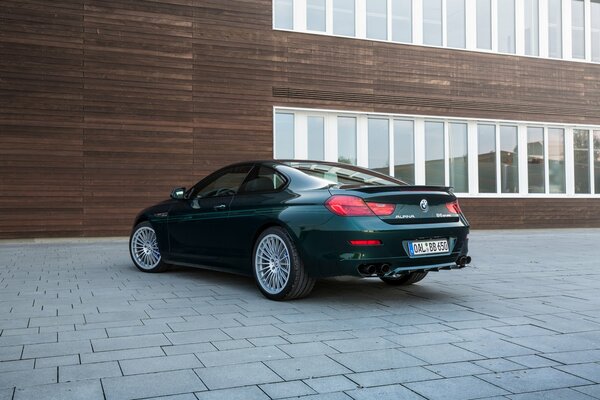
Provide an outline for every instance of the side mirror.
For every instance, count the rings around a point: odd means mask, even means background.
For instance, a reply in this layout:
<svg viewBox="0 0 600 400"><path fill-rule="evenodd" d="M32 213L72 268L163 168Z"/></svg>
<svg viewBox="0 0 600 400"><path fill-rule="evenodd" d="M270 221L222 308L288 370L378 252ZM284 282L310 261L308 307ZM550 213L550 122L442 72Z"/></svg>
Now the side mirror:
<svg viewBox="0 0 600 400"><path fill-rule="evenodd" d="M173 189L170 195L171 199L177 200L181 200L184 199L186 189L182 187L178 188Z"/></svg>

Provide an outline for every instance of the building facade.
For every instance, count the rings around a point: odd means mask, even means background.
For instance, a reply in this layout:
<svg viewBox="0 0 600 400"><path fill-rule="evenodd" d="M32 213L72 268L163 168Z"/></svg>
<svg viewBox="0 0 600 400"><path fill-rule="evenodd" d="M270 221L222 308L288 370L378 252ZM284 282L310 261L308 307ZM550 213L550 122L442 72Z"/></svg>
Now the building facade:
<svg viewBox="0 0 600 400"><path fill-rule="evenodd" d="M173 186L189 186L213 170L231 162L260 158L307 158L346 162L375 169L412 183L452 185L474 228L599 227L600 219L600 0L254 0L224 1L172 0L3 0L0 9L0 238L126 235L136 211L166 197Z"/></svg>

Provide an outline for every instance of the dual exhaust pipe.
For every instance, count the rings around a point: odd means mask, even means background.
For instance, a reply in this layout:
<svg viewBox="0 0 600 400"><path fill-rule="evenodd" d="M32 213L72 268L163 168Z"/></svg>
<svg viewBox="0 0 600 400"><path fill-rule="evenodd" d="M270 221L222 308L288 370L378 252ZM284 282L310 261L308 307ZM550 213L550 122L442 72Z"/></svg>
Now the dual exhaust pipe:
<svg viewBox="0 0 600 400"><path fill-rule="evenodd" d="M460 267L465 267L466 265L471 263L471 257L469 256L461 256L456 260L456 264Z"/></svg>
<svg viewBox="0 0 600 400"><path fill-rule="evenodd" d="M382 264L373 264L361 265L359 268L360 273L365 276L382 276L386 274L390 271L390 265L386 263Z"/></svg>

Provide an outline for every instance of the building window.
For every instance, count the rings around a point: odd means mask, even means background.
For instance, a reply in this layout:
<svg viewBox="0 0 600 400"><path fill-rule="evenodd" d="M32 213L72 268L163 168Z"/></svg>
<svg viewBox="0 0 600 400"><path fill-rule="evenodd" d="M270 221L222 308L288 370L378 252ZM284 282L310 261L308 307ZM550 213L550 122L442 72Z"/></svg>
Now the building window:
<svg viewBox="0 0 600 400"><path fill-rule="evenodd" d="M423 43L427 45L442 46L442 0L423 0Z"/></svg>
<svg viewBox="0 0 600 400"><path fill-rule="evenodd" d="M548 128L548 159L549 181L549 189L550 193L565 193L565 137L563 129L553 128Z"/></svg>
<svg viewBox="0 0 600 400"><path fill-rule="evenodd" d="M367 11L367 38L372 39L387 40L387 0L370 0L366 2Z"/></svg>
<svg viewBox="0 0 600 400"><path fill-rule="evenodd" d="M448 123L449 149L449 170L450 186L454 187L455 192L462 193L469 193L468 176L468 145L467 124L463 123Z"/></svg>
<svg viewBox="0 0 600 400"><path fill-rule="evenodd" d="M544 128L538 127L527 127L527 157L528 179L528 193L545 193L545 172L544 149Z"/></svg>
<svg viewBox="0 0 600 400"><path fill-rule="evenodd" d="M497 14L498 16L498 51L504 53L515 53L515 0L502 0L498 2Z"/></svg>
<svg viewBox="0 0 600 400"><path fill-rule="evenodd" d="M324 147L324 117L309 116L307 119L307 138L308 150L307 154L309 159L314 160L322 160L325 158Z"/></svg>
<svg viewBox="0 0 600 400"><path fill-rule="evenodd" d="M571 0L572 10L571 9L572 23L572 57L578 59L585 59L585 9L584 0Z"/></svg>
<svg viewBox="0 0 600 400"><path fill-rule="evenodd" d="M295 134L294 127L294 114L290 113L276 113L275 118L275 157L281 159L293 159L295 154L294 147L294 138Z"/></svg>
<svg viewBox="0 0 600 400"><path fill-rule="evenodd" d="M591 156L590 147L590 134L589 130L581 130L575 129L573 133L574 159L574 184L575 186L574 191L578 194L587 194L591 193L590 168L590 160Z"/></svg>
<svg viewBox="0 0 600 400"><path fill-rule="evenodd" d="M274 0L273 6L274 20L274 27L278 29L290 29L290 30L294 28L293 21L293 0Z"/></svg>
<svg viewBox="0 0 600 400"><path fill-rule="evenodd" d="M591 36L592 52L591 56L593 62L600 62L600 0L591 0Z"/></svg>
<svg viewBox="0 0 600 400"><path fill-rule="evenodd" d="M326 31L326 0L307 0L307 14L306 18L307 30L313 31L324 32Z"/></svg>
<svg viewBox="0 0 600 400"><path fill-rule="evenodd" d="M444 122L425 122L425 171L426 175L425 182L428 185L445 185L445 177L444 126Z"/></svg>
<svg viewBox="0 0 600 400"><path fill-rule="evenodd" d="M500 126L500 152L501 158L500 163L501 173L500 175L501 193L518 193L519 191L518 149L518 143L517 126Z"/></svg>
<svg viewBox="0 0 600 400"><path fill-rule="evenodd" d="M446 15L447 13L447 46L455 48L466 48L466 36L465 31L466 27L465 22L465 0L447 0Z"/></svg>
<svg viewBox="0 0 600 400"><path fill-rule="evenodd" d="M492 33L491 0L477 0L476 5L476 20L477 48L479 49L492 50Z"/></svg>
<svg viewBox="0 0 600 400"><path fill-rule="evenodd" d="M392 0L392 41L399 42L412 43L412 0Z"/></svg>
<svg viewBox="0 0 600 400"><path fill-rule="evenodd" d="M594 158L594 186L595 190L593 191L597 194L600 194L600 130L595 130L593 138Z"/></svg>
<svg viewBox="0 0 600 400"><path fill-rule="evenodd" d="M479 193L497 193L497 172L496 167L497 163L496 158L496 129L495 125L481 124L477 126L478 132L477 136L478 142L478 175Z"/></svg>
<svg viewBox="0 0 600 400"><path fill-rule="evenodd" d="M554 58L562 58L562 0L548 0L548 45L549 57Z"/></svg>
<svg viewBox="0 0 600 400"><path fill-rule="evenodd" d="M524 51L526 55L539 56L539 5L538 0L524 0L524 25L525 47Z"/></svg>
<svg viewBox="0 0 600 400"><path fill-rule="evenodd" d="M355 117L337 117L338 131L338 162L355 165L357 164L357 148L356 144L357 140L357 126Z"/></svg>
<svg viewBox="0 0 600 400"><path fill-rule="evenodd" d="M389 174L389 119L372 118L368 118L368 166L369 168L384 174Z"/></svg>
<svg viewBox="0 0 600 400"><path fill-rule="evenodd" d="M394 176L410 184L415 184L415 175L414 140L414 122L406 120L394 120Z"/></svg>
<svg viewBox="0 0 600 400"><path fill-rule="evenodd" d="M355 0L333 0L333 32L335 35L350 36L355 36Z"/></svg>

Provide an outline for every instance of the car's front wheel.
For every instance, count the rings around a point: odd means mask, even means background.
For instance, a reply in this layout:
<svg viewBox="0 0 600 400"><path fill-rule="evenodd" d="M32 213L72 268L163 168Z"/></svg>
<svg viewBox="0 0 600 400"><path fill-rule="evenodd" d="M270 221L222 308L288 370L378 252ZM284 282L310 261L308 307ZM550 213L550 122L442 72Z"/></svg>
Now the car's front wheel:
<svg viewBox="0 0 600 400"><path fill-rule="evenodd" d="M411 273L386 276L379 277L382 281L390 285L399 286L404 286L413 284L418 282L425 278L428 272L409 272Z"/></svg>
<svg viewBox="0 0 600 400"><path fill-rule="evenodd" d="M274 300L289 300L307 296L314 286L316 280L308 275L295 245L285 230L280 227L271 227L261 233L255 243L253 255L253 272L257 285L265 297Z"/></svg>
<svg viewBox="0 0 600 400"><path fill-rule="evenodd" d="M158 245L156 233L149 222L141 222L140 224L136 225L131 234L129 245L130 255L135 266L140 270L144 272L161 272L167 269L167 265L163 262Z"/></svg>

